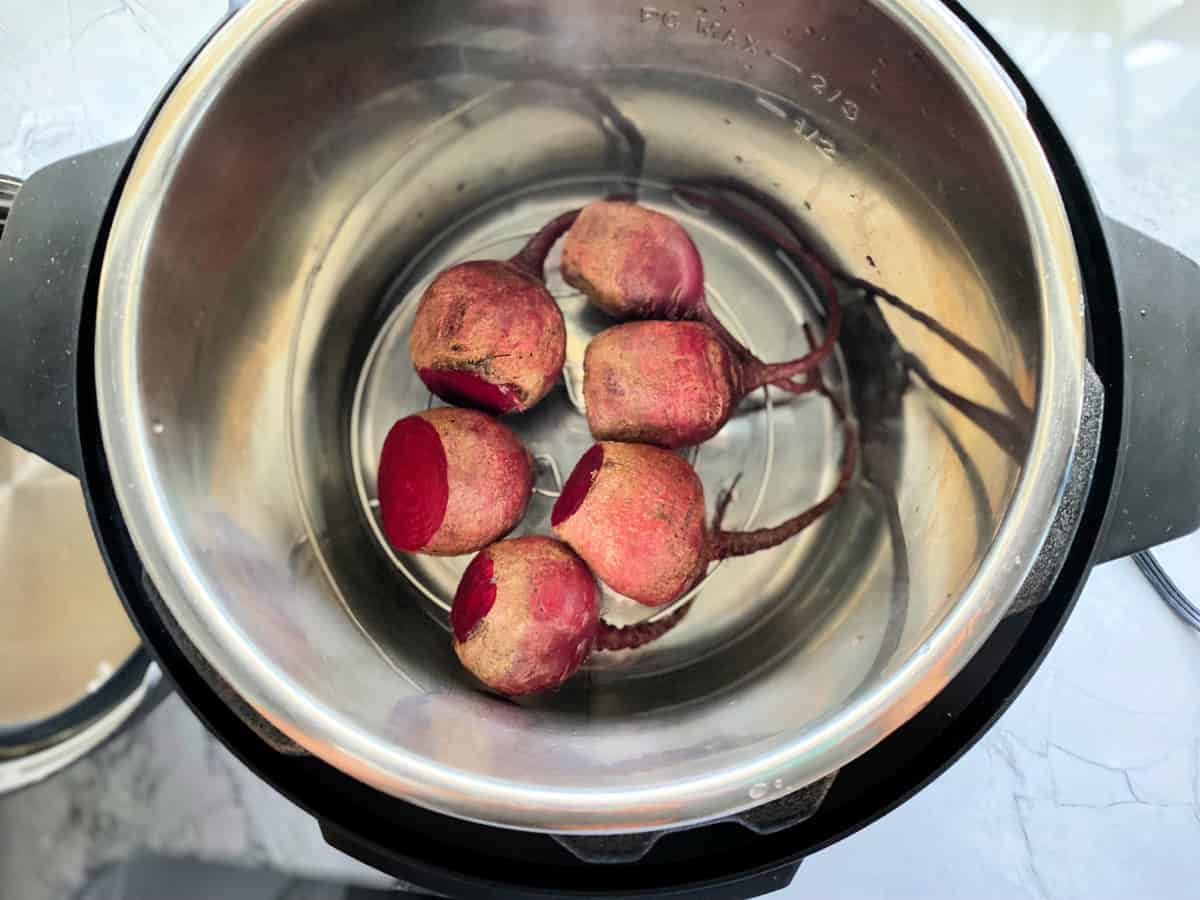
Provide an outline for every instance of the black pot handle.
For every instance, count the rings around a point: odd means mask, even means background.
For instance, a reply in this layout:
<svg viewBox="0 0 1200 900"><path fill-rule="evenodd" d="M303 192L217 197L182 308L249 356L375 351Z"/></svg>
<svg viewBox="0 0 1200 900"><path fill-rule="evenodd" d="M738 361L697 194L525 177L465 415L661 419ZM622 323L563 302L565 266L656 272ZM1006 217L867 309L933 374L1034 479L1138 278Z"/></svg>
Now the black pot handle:
<svg viewBox="0 0 1200 900"><path fill-rule="evenodd" d="M133 144L127 142L108 146L58 162L33 174L26 182L0 176L0 435L77 477L80 473L81 461L76 399L79 329L84 298L98 258L97 245L119 179Z"/></svg>
<svg viewBox="0 0 1200 900"><path fill-rule="evenodd" d="M1200 529L1200 392L1196 386L1196 360L1200 351L1200 268L1192 259L1124 224L1108 218L1105 229L1117 283L1124 342L1124 390L1122 440L1123 462L1100 548L1101 560L1118 559Z"/></svg>

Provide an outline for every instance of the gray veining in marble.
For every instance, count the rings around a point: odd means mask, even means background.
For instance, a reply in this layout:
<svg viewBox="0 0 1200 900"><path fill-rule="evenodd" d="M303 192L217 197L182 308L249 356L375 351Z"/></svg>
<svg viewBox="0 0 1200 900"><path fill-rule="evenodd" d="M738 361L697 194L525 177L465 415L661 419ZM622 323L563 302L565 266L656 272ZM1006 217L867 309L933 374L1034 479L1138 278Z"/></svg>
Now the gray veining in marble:
<svg viewBox="0 0 1200 900"><path fill-rule="evenodd" d="M1097 570L1053 651L1029 685L993 730L938 781L894 813L804 864L789 895L836 900L885 896L891 898L944 897L1121 900L1137 897L1194 898L1200 871L1200 702L1200 634L1188 631L1148 588L1131 562L1119 561ZM1193 538L1175 552L1196 553L1200 540Z"/></svg>
<svg viewBox="0 0 1200 900"><path fill-rule="evenodd" d="M59 900L68 896L90 873L142 850L257 866L269 865L298 875L384 885L386 879L325 845L315 823L250 772L209 735L180 700L172 696L133 732L122 736L49 782L0 800L0 896L8 900Z"/></svg>
<svg viewBox="0 0 1200 900"><path fill-rule="evenodd" d="M857 835L807 861L785 897L843 900L922 898L1101 900L1152 897L1179 900L1200 896L1200 636L1187 630L1156 597L1130 562L1122 561L1097 569L1062 637L1030 685L992 731L930 788ZM51 781L0 801L0 899L57 900L70 896L89 871L141 849L282 868L291 872L381 883L383 878L323 845L315 824L236 762L174 697L133 732ZM1169 0L1083 0L1057 4L1031 0L974 0L968 3L1019 60L1049 101L1083 159L1105 209L1200 258L1200 169L1193 152L1200 143L1200 2ZM55 158L130 134L165 79L227 6L218 0L0 0L0 170L22 175ZM1161 557L1185 590L1200 597L1200 537L1168 546Z"/></svg>

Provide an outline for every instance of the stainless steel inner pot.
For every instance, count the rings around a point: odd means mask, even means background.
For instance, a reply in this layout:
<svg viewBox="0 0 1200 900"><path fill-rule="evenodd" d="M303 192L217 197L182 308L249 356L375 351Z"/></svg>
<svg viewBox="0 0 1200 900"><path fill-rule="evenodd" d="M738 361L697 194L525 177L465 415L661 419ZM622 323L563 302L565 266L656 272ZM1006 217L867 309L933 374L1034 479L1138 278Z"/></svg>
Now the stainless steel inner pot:
<svg viewBox="0 0 1200 900"><path fill-rule="evenodd" d="M192 63L151 124L123 192L104 259L97 329L97 379L105 448L123 513L149 576L196 647L251 704L302 747L364 782L438 811L482 822L543 831L626 832L704 821L770 801L841 767L903 723L956 674L1004 614L1040 549L1065 480L1081 411L1084 340L1078 266L1059 192L1017 96L980 44L938 2L732 2L708 8L527 0L385 4L353 0L259 0L233 16ZM841 266L886 286L985 352L1036 414L1011 453L927 388L908 390L893 422L861 422L878 440L848 498L818 526L780 549L718 566L700 588L692 614L665 640L637 652L598 658L558 694L520 705L481 694L456 663L444 612L466 561L395 556L381 542L372 505L375 458L388 425L431 401L412 375L405 348L415 300L438 268L466 258L507 256L548 217L616 189L638 188L643 201L679 216L702 248L712 303L760 357L783 360L803 353L802 323L815 320L814 293L776 246L672 188L682 178L730 178L769 194L821 240ZM835 479L840 433L820 399L757 395L695 460L710 499L742 473L731 522L769 525L811 504ZM578 400L583 346L606 322L553 277L571 332L566 382L537 410L513 422L540 458L539 494L521 531L544 532L553 490L590 442ZM944 384L986 406L1002 405L987 379L934 333L885 306L889 326ZM606 615L627 622L645 612L608 595ZM854 376L839 359L826 375L845 394ZM878 478L881 450L895 470Z"/></svg>

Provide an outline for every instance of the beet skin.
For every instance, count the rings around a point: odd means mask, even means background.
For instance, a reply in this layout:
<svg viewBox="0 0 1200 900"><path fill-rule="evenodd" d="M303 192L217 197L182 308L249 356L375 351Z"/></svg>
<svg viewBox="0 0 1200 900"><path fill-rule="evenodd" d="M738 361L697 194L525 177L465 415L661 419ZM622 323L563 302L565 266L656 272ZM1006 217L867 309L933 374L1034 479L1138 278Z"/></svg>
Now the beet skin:
<svg viewBox="0 0 1200 900"><path fill-rule="evenodd" d="M604 199L585 206L567 233L562 254L563 279L586 294L590 301L617 319L642 318L697 319L698 308L704 304L704 271L700 254L684 228L668 216L630 202Z"/></svg>
<svg viewBox="0 0 1200 900"><path fill-rule="evenodd" d="M595 580L589 569L567 545L548 537L529 537L497 542L477 555L463 574L450 612L455 651L466 668L491 689L509 696L518 696L556 688L571 677L591 652L633 650L662 637L686 616L690 603L658 620L624 627L612 626L599 618Z"/></svg>
<svg viewBox="0 0 1200 900"><path fill-rule="evenodd" d="M744 396L766 385L784 381L807 371L807 361L766 366L752 359L739 358L709 325L699 322L644 321L624 324L604 331L589 343L585 356L584 390L589 427L596 440L648 443L671 449L700 444L713 436L725 425ZM791 383L787 389L793 393L817 389L819 381L814 379L803 384Z"/></svg>
<svg viewBox="0 0 1200 900"><path fill-rule="evenodd" d="M566 332L562 313L544 284L544 263L549 250L575 219L573 211L557 218L538 233L515 258L507 261L467 261L439 273L420 300L409 345L414 366L429 390L448 402L500 414L528 410L553 389L565 362Z"/></svg>
<svg viewBox="0 0 1200 900"><path fill-rule="evenodd" d="M841 474L836 488L814 507L776 527L747 532L733 532L720 529L720 520L727 497L719 504L717 521L713 529L706 527L704 488L692 467L675 453L645 444L601 443L590 449L572 473L552 514L552 524L557 535L574 549L602 582L633 600L653 607L669 603L683 594L698 581L712 561L751 554L775 546L801 532L831 509L849 486L857 461L856 431L846 423Z"/></svg>
<svg viewBox="0 0 1200 900"><path fill-rule="evenodd" d="M657 606L672 601L697 581L708 564L703 485L690 465L678 455L643 444L601 443L590 449L568 479L551 515L554 531L584 559L598 578L616 591L646 605Z"/></svg>
<svg viewBox="0 0 1200 900"><path fill-rule="evenodd" d="M523 517L533 488L534 469L531 455L512 431L484 413L466 409L438 408L404 418L394 425L384 443L378 475L378 492L384 533L392 547L400 551L450 556L476 552L511 531Z"/></svg>
<svg viewBox="0 0 1200 900"><path fill-rule="evenodd" d="M738 362L763 370L770 369L730 334L706 302L703 266L699 252L685 229L671 217L625 200L600 200L583 207L565 237L562 256L563 279L587 295L590 302L618 319L660 319L704 322L713 330ZM827 309L826 335L822 344L803 357L781 366L772 383L787 389L790 378L814 370L834 353L841 326L841 308L837 291L827 268L806 257L823 293Z"/></svg>
<svg viewBox="0 0 1200 900"><path fill-rule="evenodd" d="M463 575L450 613L455 649L462 664L484 684L503 695L518 696L539 692L560 685L577 670L593 648L600 627L594 578L584 563L564 544L546 537L527 537L495 543L477 555Z"/></svg>

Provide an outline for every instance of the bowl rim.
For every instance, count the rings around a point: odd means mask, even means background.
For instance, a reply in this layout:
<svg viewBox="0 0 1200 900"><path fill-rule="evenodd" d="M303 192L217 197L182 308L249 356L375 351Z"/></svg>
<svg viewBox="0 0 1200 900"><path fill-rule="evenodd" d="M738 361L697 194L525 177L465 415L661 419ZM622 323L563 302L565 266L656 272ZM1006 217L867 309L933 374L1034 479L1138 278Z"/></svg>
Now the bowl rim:
<svg viewBox="0 0 1200 900"><path fill-rule="evenodd" d="M987 129L1018 192L1041 287L1042 363L1039 386L1036 421L1028 457L992 545L954 606L912 655L871 692L866 692L780 748L713 773L642 788L556 789L490 780L446 767L375 739L340 714L309 699L253 645L191 572L191 563L178 542L144 437L147 414L139 399L136 323L139 319L141 250L162 206L172 163L232 71L306 2L302 0L262 0L231 15L190 64L149 125L118 202L101 270L96 325L95 368L100 425L116 498L137 553L171 614L207 661L253 707L291 739L321 759L374 788L432 810L479 823L531 831L603 834L661 830L725 817L758 805L752 787L779 778L798 787L816 781L875 746L930 701L965 665L1000 622L1031 569L1046 538L1066 484L1082 413L1085 358L1084 296L1074 239L1057 181L1012 82L976 36L945 6L935 0L871 0L876 7L909 33L957 83Z"/></svg>

